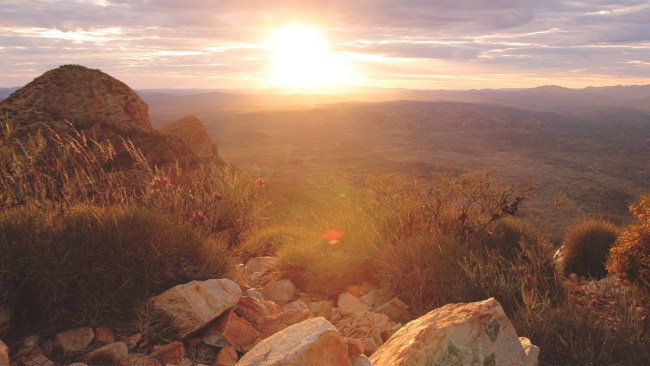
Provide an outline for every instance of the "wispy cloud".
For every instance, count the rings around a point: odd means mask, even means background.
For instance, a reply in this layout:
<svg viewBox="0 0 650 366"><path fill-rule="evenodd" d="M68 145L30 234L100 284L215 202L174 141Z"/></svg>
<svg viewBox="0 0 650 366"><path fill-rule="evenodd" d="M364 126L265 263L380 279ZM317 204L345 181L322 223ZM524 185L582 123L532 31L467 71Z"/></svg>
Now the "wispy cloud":
<svg viewBox="0 0 650 366"><path fill-rule="evenodd" d="M330 49L352 62L368 85L431 88L526 86L555 83L570 86L600 85L618 83L637 84L650 83L650 4L645 0L584 1L538 0L362 0L358 1L338 0L311 2L292 0L96 0L90 1L4 0L0 9L0 86L23 85L48 69L67 63L77 63L102 69L136 87L264 87L269 54L264 45L272 29L293 22L301 22L322 28L330 40Z"/></svg>

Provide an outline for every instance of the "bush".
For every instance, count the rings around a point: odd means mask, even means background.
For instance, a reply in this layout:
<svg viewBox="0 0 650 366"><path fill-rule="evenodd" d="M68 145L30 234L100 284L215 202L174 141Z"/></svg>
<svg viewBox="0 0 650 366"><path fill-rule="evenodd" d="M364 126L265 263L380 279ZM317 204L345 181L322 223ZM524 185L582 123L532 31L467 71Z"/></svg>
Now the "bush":
<svg viewBox="0 0 650 366"><path fill-rule="evenodd" d="M479 241L487 250L507 260L512 261L523 251L521 246L531 243L538 244L542 240L539 233L534 230L525 222L519 218L511 217L507 217L494 223L482 234Z"/></svg>
<svg viewBox="0 0 650 366"><path fill-rule="evenodd" d="M561 261L562 268L565 275L572 273L582 276L597 278L602 278L606 276L607 272L605 268L605 264L609 255L610 249L616 240L618 229L612 224L608 222L600 220L587 220L570 228L566 233L563 241L564 251Z"/></svg>
<svg viewBox="0 0 650 366"><path fill-rule="evenodd" d="M94 208L84 206L73 207L61 214L26 208L8 210L0 213L0 286L3 290L1 303L9 305L15 315L13 329L23 334L33 331L32 327L69 327L74 324L115 325L135 316L134 312L142 301L175 285L191 281L211 278L232 277L233 262L224 254L225 248L203 237L189 225L178 224L169 218L146 209L133 207Z"/></svg>
<svg viewBox="0 0 650 366"><path fill-rule="evenodd" d="M618 274L622 278L638 285L648 293L650 294L650 196L643 196L638 203L630 206L630 210L638 220L638 224L625 227L611 251L609 260L607 264L607 268L610 272Z"/></svg>

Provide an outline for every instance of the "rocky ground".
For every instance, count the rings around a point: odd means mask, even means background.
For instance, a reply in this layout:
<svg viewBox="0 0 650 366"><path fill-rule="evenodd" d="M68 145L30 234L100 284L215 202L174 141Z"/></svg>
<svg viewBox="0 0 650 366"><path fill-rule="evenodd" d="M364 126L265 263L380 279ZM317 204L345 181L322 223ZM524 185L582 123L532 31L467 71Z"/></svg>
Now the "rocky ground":
<svg viewBox="0 0 650 366"><path fill-rule="evenodd" d="M418 365L537 365L539 349L526 338L518 337L499 303L493 298L474 303L446 305L408 323L408 306L397 298L389 298L380 290L367 285L350 292L340 293L336 301L313 298L297 289L288 279L264 280L265 274L277 267L277 257L258 257L250 260L242 269L248 281L261 286L240 285L228 279L196 281L174 287L150 299L148 305L172 326L177 339L165 344L152 344L140 334L117 336L112 330L105 327L71 329L57 334L52 340L35 335L25 338L21 343L8 346L0 341L0 366L99 365L141 366L184 365L230 366L235 365Z"/></svg>

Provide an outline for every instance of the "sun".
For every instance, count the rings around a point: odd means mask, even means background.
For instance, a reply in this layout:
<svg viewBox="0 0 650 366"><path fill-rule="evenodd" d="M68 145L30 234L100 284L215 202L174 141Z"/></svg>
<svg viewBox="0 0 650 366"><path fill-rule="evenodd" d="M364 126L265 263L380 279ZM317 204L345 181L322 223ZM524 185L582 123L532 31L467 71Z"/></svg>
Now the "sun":
<svg viewBox="0 0 650 366"><path fill-rule="evenodd" d="M313 90L324 87L333 87L353 83L353 74L345 58L341 55L329 51L328 43L321 31L315 28L300 25L293 25L281 28L275 31L270 38L268 44L271 67L269 80L272 85L304 90Z"/></svg>

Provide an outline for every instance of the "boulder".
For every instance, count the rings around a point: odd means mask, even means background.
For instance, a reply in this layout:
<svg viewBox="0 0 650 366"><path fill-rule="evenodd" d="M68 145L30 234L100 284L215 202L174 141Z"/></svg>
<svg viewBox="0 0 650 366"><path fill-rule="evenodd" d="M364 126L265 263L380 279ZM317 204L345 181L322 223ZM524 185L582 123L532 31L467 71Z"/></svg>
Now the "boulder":
<svg viewBox="0 0 650 366"><path fill-rule="evenodd" d="M7 346L4 342L0 340L0 366L9 366L9 350Z"/></svg>
<svg viewBox="0 0 650 366"><path fill-rule="evenodd" d="M149 300L152 308L168 317L178 332L179 338L185 338L193 334L218 317L226 310L236 305L241 295L241 289L237 284L228 279L212 279L204 281L193 281L186 284L176 286Z"/></svg>
<svg viewBox="0 0 650 366"><path fill-rule="evenodd" d="M410 322L399 330L369 358L375 366L426 365L493 365L505 366L526 365L526 356L514 329L500 305L493 297L484 301L466 304L450 304L434 310L423 316Z"/></svg>
<svg viewBox="0 0 650 366"><path fill-rule="evenodd" d="M290 280L284 279L285 280L273 281L270 282L263 288L262 293L265 299L277 302L288 302L294 298L296 287Z"/></svg>
<svg viewBox="0 0 650 366"><path fill-rule="evenodd" d="M119 365L122 366L161 366L161 364L155 357L147 355L135 353L124 357L124 358L120 359Z"/></svg>
<svg viewBox="0 0 650 366"><path fill-rule="evenodd" d="M257 323L255 325L256 329L260 332L260 338L263 339L268 337L292 325L306 320L312 317L311 311L303 309L304 310L292 310L268 316L262 319Z"/></svg>
<svg viewBox="0 0 650 366"><path fill-rule="evenodd" d="M68 354L81 351L85 349L90 345L94 338L94 333L91 327L84 327L69 330L56 334L54 342L54 347L61 351L64 354Z"/></svg>
<svg viewBox="0 0 650 366"><path fill-rule="evenodd" d="M102 347L95 350L91 352L86 355L86 362L90 365L114 365L119 364L120 359L128 355L128 349L126 343L122 342L116 342Z"/></svg>
<svg viewBox="0 0 650 366"><path fill-rule="evenodd" d="M322 317L314 318L292 325L281 331L263 340L241 358L237 366L270 366L295 365L344 366L351 365L345 340L332 324Z"/></svg>
<svg viewBox="0 0 650 366"><path fill-rule="evenodd" d="M340 310L344 316L364 312L369 310L369 306L363 303L355 296L347 292L339 293L337 305Z"/></svg>
<svg viewBox="0 0 650 366"><path fill-rule="evenodd" d="M228 346L232 346L239 350L246 350L253 344L260 334L248 321L240 317L233 311L229 311L223 315L213 324L206 328L203 334L203 342L209 345L221 347Z"/></svg>

